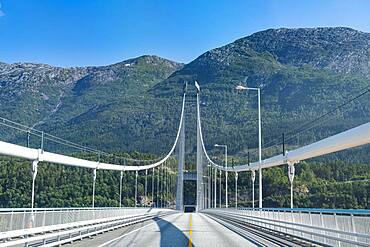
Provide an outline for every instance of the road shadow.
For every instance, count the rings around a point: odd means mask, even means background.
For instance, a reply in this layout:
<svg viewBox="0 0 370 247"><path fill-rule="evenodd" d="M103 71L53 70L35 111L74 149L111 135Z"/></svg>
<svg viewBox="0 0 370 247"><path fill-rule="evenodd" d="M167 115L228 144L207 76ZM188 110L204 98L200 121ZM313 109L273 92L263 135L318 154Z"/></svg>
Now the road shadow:
<svg viewBox="0 0 370 247"><path fill-rule="evenodd" d="M172 246L181 247L186 247L190 246L189 243L189 238L179 229L170 222L165 220L162 218L156 217L155 219L160 231L160 246L163 247L174 247ZM193 243L191 246L194 247Z"/></svg>

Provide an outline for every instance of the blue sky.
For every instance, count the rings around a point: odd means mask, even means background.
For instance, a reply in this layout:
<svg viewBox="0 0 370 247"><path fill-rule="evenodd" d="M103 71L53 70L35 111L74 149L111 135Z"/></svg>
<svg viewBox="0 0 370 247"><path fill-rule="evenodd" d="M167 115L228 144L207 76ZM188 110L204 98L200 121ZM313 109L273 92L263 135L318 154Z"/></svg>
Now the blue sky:
<svg viewBox="0 0 370 247"><path fill-rule="evenodd" d="M346 26L370 33L370 0L263 0L259 1L237 0L187 0L183 1L169 0L134 0L130 1L120 0L0 0L0 61L11 63L16 62L37 62L63 66L106 65L145 54L153 54L181 62L189 62L207 50L226 44L254 32L270 28L289 27Z"/></svg>

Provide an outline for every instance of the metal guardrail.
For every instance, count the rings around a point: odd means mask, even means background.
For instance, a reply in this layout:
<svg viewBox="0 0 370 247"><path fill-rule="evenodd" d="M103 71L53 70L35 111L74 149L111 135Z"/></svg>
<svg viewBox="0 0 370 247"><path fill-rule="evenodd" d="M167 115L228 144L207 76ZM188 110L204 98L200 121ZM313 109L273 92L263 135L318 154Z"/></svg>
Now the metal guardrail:
<svg viewBox="0 0 370 247"><path fill-rule="evenodd" d="M326 245L337 246L370 246L370 210L347 210L325 209L289 209L273 208L255 209L249 208L229 209L206 209L201 212L217 215L235 217L242 219L246 222L284 233L315 241Z"/></svg>
<svg viewBox="0 0 370 247"><path fill-rule="evenodd" d="M33 209L25 208L10 208L8 209L0 209L0 232L4 232L18 230L40 227L43 227L69 223L108 218L119 217L127 217L154 212L163 209L151 208L37 208Z"/></svg>
<svg viewBox="0 0 370 247"><path fill-rule="evenodd" d="M21 245L28 246L29 244L47 246L59 246L65 243L71 243L76 240L81 240L84 238L120 228L153 219L154 220L158 217L178 212L174 210L163 208L99 208L97 209L87 208L71 209L37 209L32 213L45 213L46 216L57 212L61 215L66 216L71 214L83 215L89 212L92 217L87 220L80 218L74 218L76 221L65 223L61 221L55 221L53 225L36 226L29 228L22 229L3 232L0 232L0 247L21 246ZM14 213L30 213L29 210L17 209ZM45 219L45 217L39 214L39 219ZM3 213L10 213L3 209Z"/></svg>

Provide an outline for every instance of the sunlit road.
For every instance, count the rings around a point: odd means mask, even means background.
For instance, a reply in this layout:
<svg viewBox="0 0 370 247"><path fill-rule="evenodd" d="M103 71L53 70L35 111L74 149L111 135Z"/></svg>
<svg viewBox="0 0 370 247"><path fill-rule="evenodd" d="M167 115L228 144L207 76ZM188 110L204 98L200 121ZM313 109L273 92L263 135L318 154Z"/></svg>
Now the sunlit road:
<svg viewBox="0 0 370 247"><path fill-rule="evenodd" d="M141 224L133 226L128 229L123 228L119 230L97 236L92 239L86 240L72 244L74 246L141 246L187 246L185 247L195 246L257 246L255 244L226 228L203 214L193 213L178 213Z"/></svg>

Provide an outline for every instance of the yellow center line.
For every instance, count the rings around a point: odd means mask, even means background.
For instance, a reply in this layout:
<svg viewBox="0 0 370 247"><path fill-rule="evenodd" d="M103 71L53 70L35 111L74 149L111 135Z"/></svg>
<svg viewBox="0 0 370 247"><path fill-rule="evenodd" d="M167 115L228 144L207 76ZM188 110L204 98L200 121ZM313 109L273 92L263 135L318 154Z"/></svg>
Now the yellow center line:
<svg viewBox="0 0 370 247"><path fill-rule="evenodd" d="M192 247L193 246L192 241L192 214L190 213L189 225L190 227L189 234L189 238L188 247Z"/></svg>

